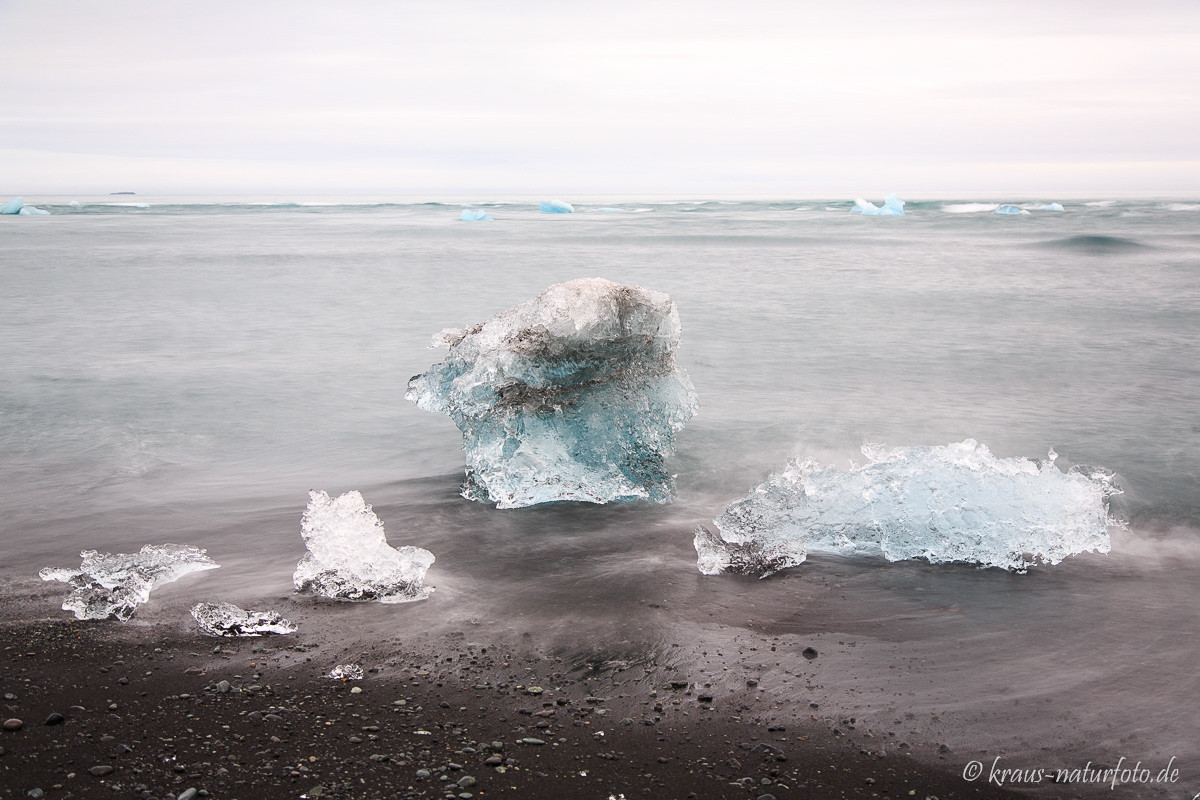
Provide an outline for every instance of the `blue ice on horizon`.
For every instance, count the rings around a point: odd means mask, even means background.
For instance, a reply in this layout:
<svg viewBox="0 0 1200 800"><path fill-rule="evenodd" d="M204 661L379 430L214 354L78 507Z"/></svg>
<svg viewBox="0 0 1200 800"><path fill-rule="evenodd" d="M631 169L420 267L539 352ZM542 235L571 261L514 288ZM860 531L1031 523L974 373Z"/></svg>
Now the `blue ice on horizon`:
<svg viewBox="0 0 1200 800"><path fill-rule="evenodd" d="M474 209L464 208L460 216L460 221L492 221L494 217L480 209Z"/></svg>
<svg viewBox="0 0 1200 800"><path fill-rule="evenodd" d="M893 560L924 559L932 563L960 562L1021 572L1036 564L1056 564L1074 553L1110 551L1108 498L1120 492L1110 471L1076 466L1064 473L1055 466L1056 453L1043 460L995 457L986 446L970 439L944 446L887 449L876 446L862 447L867 463L844 472L809 461L795 460L714 518L716 534L701 525L694 538L701 573L740 572L764 577L803 562L810 551Z"/></svg>
<svg viewBox="0 0 1200 800"><path fill-rule="evenodd" d="M1040 205L1037 210L1060 212L1065 211L1064 207L1061 203L1054 202Z"/></svg>
<svg viewBox="0 0 1200 800"><path fill-rule="evenodd" d="M1031 213L1028 211L1020 208L1014 205L1008 204L1001 204L991 213L1002 215L1025 215Z"/></svg>
<svg viewBox="0 0 1200 800"><path fill-rule="evenodd" d="M849 212L866 216L905 216L904 208L905 202L899 198L897 194L893 193L887 196L882 207L876 206L871 202L861 198L855 199L853 208Z"/></svg>
<svg viewBox="0 0 1200 800"><path fill-rule="evenodd" d="M572 205L561 200L556 199L548 201L541 201L539 205L541 213L567 214L575 212Z"/></svg>
<svg viewBox="0 0 1200 800"><path fill-rule="evenodd" d="M699 404L690 379L674 362L682 331L675 303L664 293L594 277L553 285L537 296L468 329L447 329L434 337L434 344L450 348L445 359L411 380L405 397L425 410L450 416L462 433L467 468L463 496L504 509L561 501L607 502L640 499L667 503L673 494L673 480L665 461L675 450L675 435L696 412Z"/></svg>

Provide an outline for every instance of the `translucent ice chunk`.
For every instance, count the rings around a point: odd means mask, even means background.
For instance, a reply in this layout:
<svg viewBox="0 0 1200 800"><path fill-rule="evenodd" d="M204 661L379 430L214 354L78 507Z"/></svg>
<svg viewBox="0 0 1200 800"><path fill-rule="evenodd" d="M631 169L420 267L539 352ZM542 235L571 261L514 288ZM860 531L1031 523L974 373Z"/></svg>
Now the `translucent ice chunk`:
<svg viewBox="0 0 1200 800"><path fill-rule="evenodd" d="M83 551L80 569L45 568L39 572L42 580L68 583L73 588L62 604L63 610L72 611L78 620L114 618L124 622L132 617L138 605L147 602L152 590L192 572L218 568L217 564L207 557L205 550L186 545L145 545L137 554L102 554L95 551Z"/></svg>
<svg viewBox="0 0 1200 800"><path fill-rule="evenodd" d="M1030 212L1010 204L1001 204L992 212L996 214L1007 215L1020 215L1029 214Z"/></svg>
<svg viewBox="0 0 1200 800"><path fill-rule="evenodd" d="M887 196L882 207L876 206L871 202L861 198L856 199L853 207L850 212L867 216L903 216L905 202L894 193Z"/></svg>
<svg viewBox="0 0 1200 800"><path fill-rule="evenodd" d="M49 211L39 208L27 205L23 205L18 212L21 215L50 215Z"/></svg>
<svg viewBox="0 0 1200 800"><path fill-rule="evenodd" d="M880 208L869 201L862 198L857 198L854 202L854 207L851 209L851 213L860 214L866 216L875 216L880 214Z"/></svg>
<svg viewBox="0 0 1200 800"><path fill-rule="evenodd" d="M389 604L427 599L433 588L422 585L425 574L435 560L434 555L423 548L408 546L393 548L388 545L382 523L356 490L331 499L325 491L312 491L307 509L303 514L301 532L308 550L297 566L293 579L296 590L337 599L378 600Z"/></svg>
<svg viewBox="0 0 1200 800"><path fill-rule="evenodd" d="M205 633L215 636L234 637L255 637L267 634L287 634L296 631L295 626L275 612L256 612L246 611L235 605L224 602L216 603L200 603L191 608L191 613Z"/></svg>
<svg viewBox="0 0 1200 800"><path fill-rule="evenodd" d="M19 214L24 204L22 197L18 196L0 206L0 214L14 215Z"/></svg>
<svg viewBox="0 0 1200 800"><path fill-rule="evenodd" d="M573 213L574 209L572 205L561 200L556 199L548 201L541 201L539 206L541 213L551 213L562 214Z"/></svg>
<svg viewBox="0 0 1200 800"><path fill-rule="evenodd" d="M1047 211L1055 211L1059 212L1066 211L1063 205L1054 201L1053 203L1044 204L1038 207L1038 210Z"/></svg>
<svg viewBox="0 0 1200 800"><path fill-rule="evenodd" d="M508 508L565 500L600 503L638 498L667 502L674 486L665 461L675 448L675 434L696 413L698 402L690 380L674 363L681 325L675 304L666 294L596 278L553 285L540 295L467 330L446 329L433 340L450 348L447 358L411 380L406 397L423 409L450 416L461 430L467 465L466 497Z"/></svg>
<svg viewBox="0 0 1200 800"><path fill-rule="evenodd" d="M342 664L334 667L327 677L337 680L361 680L363 676L363 670L361 666L356 664Z"/></svg>
<svg viewBox="0 0 1200 800"><path fill-rule="evenodd" d="M922 557L932 563L961 562L1021 571L1036 563L1057 564L1069 555L1087 551L1110 552L1106 499L1118 492L1111 472L1077 467L1065 473L1054 466L1055 454L1043 462L1017 458L996 459L984 445L968 440L947 446L886 449L863 447L869 463L844 473L809 462L794 461L714 520L720 534L699 530L696 539L700 571L708 575L728 570L764 575L802 562L809 551L880 557L893 561Z"/></svg>
<svg viewBox="0 0 1200 800"><path fill-rule="evenodd" d="M463 209L459 219L462 221L492 221L494 217L480 209Z"/></svg>

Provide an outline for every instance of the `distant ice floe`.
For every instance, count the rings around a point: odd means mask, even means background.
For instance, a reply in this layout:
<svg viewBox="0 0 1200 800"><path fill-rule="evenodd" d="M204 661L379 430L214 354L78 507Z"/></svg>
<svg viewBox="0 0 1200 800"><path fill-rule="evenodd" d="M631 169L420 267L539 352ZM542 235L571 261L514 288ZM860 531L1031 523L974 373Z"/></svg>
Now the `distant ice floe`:
<svg viewBox="0 0 1200 800"><path fill-rule="evenodd" d="M843 472L808 461L795 461L726 509L714 521L717 533L700 526L694 539L701 573L737 572L765 576L803 562L808 552L885 558L890 561L922 558L932 563L960 562L1023 572L1031 565L1056 564L1074 553L1110 551L1107 499L1118 492L1112 472L1077 466L1064 473L1055 466L1056 453L1044 461L994 457L985 445L967 440L944 446L887 449L871 445L861 448L869 463Z"/></svg>
<svg viewBox="0 0 1200 800"><path fill-rule="evenodd" d="M363 670L361 666L356 664L342 664L334 667L327 676L332 679L339 680L361 680L363 677Z"/></svg>
<svg viewBox="0 0 1200 800"><path fill-rule="evenodd" d="M1037 210L1043 211L1060 212L1066 211L1064 207L1061 203L1053 202L1037 206Z"/></svg>
<svg viewBox="0 0 1200 800"><path fill-rule="evenodd" d="M460 221L493 221L493 216L480 209L468 209L464 208L460 216Z"/></svg>
<svg viewBox="0 0 1200 800"><path fill-rule="evenodd" d="M854 201L855 205L850 211L865 216L903 216L905 202L894 193L887 196L882 207L876 206L869 201L859 198Z"/></svg>
<svg viewBox="0 0 1200 800"><path fill-rule="evenodd" d="M1009 204L1003 204L996 207L992 213L1002 215L1027 215L1031 213L1029 211L1022 209L1017 206Z"/></svg>
<svg viewBox="0 0 1200 800"><path fill-rule="evenodd" d="M948 204L941 206L941 210L946 213L952 213L956 214L967 213L993 212L998 206L998 204L992 203L958 203L956 204Z"/></svg>
<svg viewBox="0 0 1200 800"><path fill-rule="evenodd" d="M144 546L137 554L102 554L96 551L83 551L80 569L44 568L39 573L42 580L68 583L72 588L62 605L63 610L72 611L79 620L115 618L123 622L130 619L139 605L146 603L152 590L193 572L219 568L218 564L207 557L205 550L188 545L165 544Z"/></svg>
<svg viewBox="0 0 1200 800"><path fill-rule="evenodd" d="M553 285L536 297L468 329L446 329L434 337L434 344L449 347L447 358L411 380L406 398L425 410L450 416L462 432L467 468L463 496L506 509L559 501L608 502L641 498L666 503L673 494L673 479L665 464L675 447L675 434L697 411L698 401L691 382L674 361L682 334L676 304L664 293L592 277Z"/></svg>
<svg viewBox="0 0 1200 800"><path fill-rule="evenodd" d="M386 603L410 602L427 598L434 589L422 585L426 572L436 559L432 553L422 548L410 546L395 548L388 545L382 523L356 490L331 498L325 491L311 491L309 503L302 517L301 532L308 550L297 565L293 578L296 591L337 599L358 600L375 600Z"/></svg>
<svg viewBox="0 0 1200 800"><path fill-rule="evenodd" d="M199 603L190 610L203 632L213 636L232 637L257 637L266 634L289 634L296 630L295 626L275 612L260 612L246 611L233 604L225 602Z"/></svg>
<svg viewBox="0 0 1200 800"><path fill-rule="evenodd" d="M50 215L50 212L36 207L25 205L22 197L18 196L1 206L0 207L0 214L7 215Z"/></svg>
<svg viewBox="0 0 1200 800"><path fill-rule="evenodd" d="M548 201L541 201L539 205L540 211L543 213L566 214L575 212L572 205L561 200L556 199Z"/></svg>

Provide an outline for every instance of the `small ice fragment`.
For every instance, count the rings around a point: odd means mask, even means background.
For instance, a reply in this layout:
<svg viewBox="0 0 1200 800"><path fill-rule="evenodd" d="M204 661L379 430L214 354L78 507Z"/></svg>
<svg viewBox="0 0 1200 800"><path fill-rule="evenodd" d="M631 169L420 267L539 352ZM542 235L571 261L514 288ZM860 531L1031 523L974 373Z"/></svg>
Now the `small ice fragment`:
<svg viewBox="0 0 1200 800"><path fill-rule="evenodd" d="M548 201L541 201L539 206L541 213L567 214L575 212L572 205L561 200L556 199Z"/></svg>
<svg viewBox="0 0 1200 800"><path fill-rule="evenodd" d="M1031 213L1012 204L1001 204L992 213L1003 215L1023 215Z"/></svg>
<svg viewBox="0 0 1200 800"><path fill-rule="evenodd" d="M640 498L666 503L673 493L673 479L665 464L675 447L675 434L697 412L698 402L690 380L674 361L682 333L675 303L663 293L593 277L554 285L535 297L469 329L446 329L433 342L450 347L446 359L411 380L406 397L425 410L450 416L462 432L467 467L463 496L508 509L558 501L607 502Z"/></svg>
<svg viewBox="0 0 1200 800"><path fill-rule="evenodd" d="M363 669L360 665L354 664L342 664L334 667L330 672L327 677L337 680L361 680L363 677Z"/></svg>
<svg viewBox="0 0 1200 800"><path fill-rule="evenodd" d="M138 606L148 601L151 590L176 580L192 572L218 568L217 564L207 557L205 550L188 545L165 544L144 546L137 554L102 554L95 551L83 551L80 569L45 568L39 572L42 580L68 583L73 588L62 604L63 610L72 611L79 620L115 618L123 622L131 618Z"/></svg>
<svg viewBox="0 0 1200 800"><path fill-rule="evenodd" d="M1047 461L994 457L985 445L970 440L944 446L886 449L864 446L868 464L842 472L810 462L794 461L742 499L730 504L714 521L719 533L697 530L698 569L705 574L730 571L764 575L802 562L808 552L827 552L845 556L882 557L890 561L919 558L935 563L962 562L1023 572L1032 564L1057 564L1068 556L1087 551L1109 553L1107 499L1118 492L1111 472L1076 467L1065 473L1055 467L1053 452Z"/></svg>
<svg viewBox="0 0 1200 800"><path fill-rule="evenodd" d="M50 215L49 211L39 208L27 205L23 205L18 212L19 215Z"/></svg>
<svg viewBox="0 0 1200 800"><path fill-rule="evenodd" d="M433 590L422 583L428 569L435 561L434 554L422 548L409 546L394 548L388 545L382 523L357 491L348 492L332 499L325 491L311 491L309 503L303 515L301 531L308 550L298 564L293 577L296 590L336 599L361 600L377 600L387 603L399 603L426 599Z"/></svg>
<svg viewBox="0 0 1200 800"><path fill-rule="evenodd" d="M1066 210L1061 203L1054 202L1045 204L1038 207L1038 210L1045 211L1050 211L1061 212Z"/></svg>
<svg viewBox="0 0 1200 800"><path fill-rule="evenodd" d="M234 637L255 637L267 634L287 634L296 631L295 626L275 612L250 612L230 603L220 602L216 603L199 603L190 610L203 632L213 636Z"/></svg>
<svg viewBox="0 0 1200 800"><path fill-rule="evenodd" d="M0 207L0 214L11 215L19 214L24 204L22 197L18 196L9 201Z"/></svg>
<svg viewBox="0 0 1200 800"><path fill-rule="evenodd" d="M72 207L79 207L80 205L79 201L75 200L71 200L68 205Z"/></svg>
<svg viewBox="0 0 1200 800"><path fill-rule="evenodd" d="M851 212L865 216L905 216L904 208L905 202L894 193L887 196L882 207L876 206L871 202L861 198L857 198Z"/></svg>
<svg viewBox="0 0 1200 800"><path fill-rule="evenodd" d="M860 214L866 216L875 216L880 214L880 208L869 201L862 198L857 198L854 202L854 207L850 209L850 213Z"/></svg>
<svg viewBox="0 0 1200 800"><path fill-rule="evenodd" d="M470 209L464 208L460 216L460 221L492 221L494 217L480 209Z"/></svg>

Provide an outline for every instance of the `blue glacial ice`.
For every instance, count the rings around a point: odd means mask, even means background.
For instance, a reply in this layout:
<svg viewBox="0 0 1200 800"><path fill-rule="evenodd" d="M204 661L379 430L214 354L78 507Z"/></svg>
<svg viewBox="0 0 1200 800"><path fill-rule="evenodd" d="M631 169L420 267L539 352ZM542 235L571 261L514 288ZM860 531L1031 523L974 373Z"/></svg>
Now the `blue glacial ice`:
<svg viewBox="0 0 1200 800"><path fill-rule="evenodd" d="M1025 215L1031 213L1028 211L1020 208L1014 205L1008 204L1001 204L992 213L1003 215Z"/></svg>
<svg viewBox="0 0 1200 800"><path fill-rule="evenodd" d="M435 560L434 554L422 548L409 546L394 548L388 545L382 523L356 490L331 498L325 491L311 491L309 503L302 517L301 533L308 550L298 564L293 576L296 591L337 599L358 600L376 600L386 603L398 603L426 599L433 589L423 585L425 574Z"/></svg>
<svg viewBox="0 0 1200 800"><path fill-rule="evenodd" d="M1062 204L1055 202L1040 205L1037 210L1061 212L1066 210Z"/></svg>
<svg viewBox="0 0 1200 800"><path fill-rule="evenodd" d="M130 619L139 605L146 603L152 590L193 572L219 568L218 564L207 557L205 550L187 545L145 545L137 554L102 554L96 551L82 551L82 564L78 569L44 568L39 573L42 580L68 583L72 588L62 605L63 610L72 611L79 620L115 618L123 622Z"/></svg>
<svg viewBox="0 0 1200 800"><path fill-rule="evenodd" d="M561 200L556 199L548 201L541 201L539 206L541 213L567 214L575 212L572 205Z"/></svg>
<svg viewBox="0 0 1200 800"><path fill-rule="evenodd" d="M18 196L0 206L0 214L9 215L14 215L19 214L24 205L22 197Z"/></svg>
<svg viewBox="0 0 1200 800"><path fill-rule="evenodd" d="M859 198L854 201L855 205L850 211L865 216L903 216L905 202L894 193L887 196L882 207L876 206L869 201Z"/></svg>
<svg viewBox="0 0 1200 800"><path fill-rule="evenodd" d="M690 380L674 363L682 332L676 305L665 293L594 278L553 285L537 296L469 329L447 329L434 337L434 344L449 347L447 358L411 380L406 397L423 409L450 416L462 432L467 466L463 496L507 509L557 501L607 502L640 498L666 503L673 493L673 480L665 461L675 450L675 435L696 412L699 404Z"/></svg>
<svg viewBox="0 0 1200 800"><path fill-rule="evenodd" d="M867 463L844 472L797 459L742 499L730 504L714 521L718 532L699 527L694 541L701 573L739 572L764 576L804 562L808 551L884 558L890 561L922 558L932 563L959 562L1022 572L1034 564L1057 564L1070 555L1088 551L1106 553L1110 550L1107 498L1118 492L1112 473L1099 469L1075 467L1065 473L1054 466L1055 454L1043 461L994 457L985 445L969 440L944 446L889 449L864 446Z"/></svg>
<svg viewBox="0 0 1200 800"><path fill-rule="evenodd" d="M276 612L268 611L264 612L246 611L233 604L225 602L200 603L191 608L191 614L205 633L212 636L231 637L256 637L268 634L287 634L295 631L296 627Z"/></svg>
<svg viewBox="0 0 1200 800"><path fill-rule="evenodd" d="M494 217L480 209L474 209L464 208L460 216L460 221L492 221Z"/></svg>

